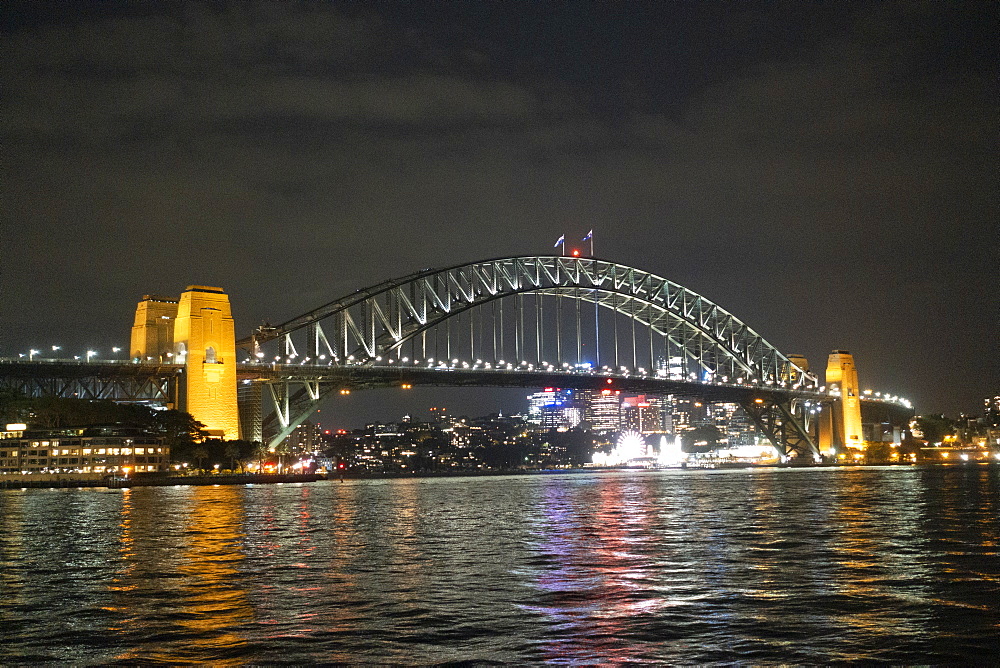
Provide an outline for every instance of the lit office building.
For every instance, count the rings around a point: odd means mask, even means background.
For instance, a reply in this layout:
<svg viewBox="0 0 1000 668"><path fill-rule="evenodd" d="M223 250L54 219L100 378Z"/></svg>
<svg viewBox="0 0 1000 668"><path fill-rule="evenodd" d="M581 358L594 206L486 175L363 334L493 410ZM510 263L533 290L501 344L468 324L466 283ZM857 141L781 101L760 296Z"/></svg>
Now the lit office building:
<svg viewBox="0 0 1000 668"><path fill-rule="evenodd" d="M1000 396L993 396L995 397L984 399L985 409L985 413L984 415L986 424L990 426L1000 426Z"/></svg>
<svg viewBox="0 0 1000 668"><path fill-rule="evenodd" d="M705 407L702 400L671 395L667 400L667 433L679 434L704 424L705 414Z"/></svg>
<svg viewBox="0 0 1000 668"><path fill-rule="evenodd" d="M316 425L308 421L296 427L288 436L286 441L290 453L311 452L318 450L322 447L321 438L321 429Z"/></svg>
<svg viewBox="0 0 1000 668"><path fill-rule="evenodd" d="M572 428L578 426L584 417L584 410L576 393L573 389L546 388L542 391L527 396L529 403L527 422L546 428Z"/></svg>
<svg viewBox="0 0 1000 668"><path fill-rule="evenodd" d="M737 403L715 403L706 406L706 424L714 426L726 437L728 443L732 445L752 445L755 441L754 437L757 433L755 425L743 409Z"/></svg>
<svg viewBox="0 0 1000 668"><path fill-rule="evenodd" d="M659 397L640 395L639 396L622 398L620 411L622 428L636 431L642 434L659 433L664 432L664 401Z"/></svg>
<svg viewBox="0 0 1000 668"><path fill-rule="evenodd" d="M621 425L620 408L620 391L613 391L609 389L598 391L591 391L587 393L585 418L590 424L592 430L596 432L613 431L618 431Z"/></svg>
<svg viewBox="0 0 1000 668"><path fill-rule="evenodd" d="M673 356L668 358L659 358L657 361L657 374L661 377L666 377L674 380L678 380L686 378L685 369L684 358L677 356Z"/></svg>

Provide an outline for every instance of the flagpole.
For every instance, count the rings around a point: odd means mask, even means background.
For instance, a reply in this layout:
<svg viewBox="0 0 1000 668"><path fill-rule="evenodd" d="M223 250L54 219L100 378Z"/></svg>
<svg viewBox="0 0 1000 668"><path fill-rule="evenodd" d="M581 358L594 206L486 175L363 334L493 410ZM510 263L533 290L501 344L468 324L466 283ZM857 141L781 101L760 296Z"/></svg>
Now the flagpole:
<svg viewBox="0 0 1000 668"><path fill-rule="evenodd" d="M566 243L565 242L565 234L563 234L562 238L563 240L561 244L561 256L565 256Z"/></svg>
<svg viewBox="0 0 1000 668"><path fill-rule="evenodd" d="M591 257L594 258L594 240L593 231L591 231L590 238L590 245Z"/></svg>

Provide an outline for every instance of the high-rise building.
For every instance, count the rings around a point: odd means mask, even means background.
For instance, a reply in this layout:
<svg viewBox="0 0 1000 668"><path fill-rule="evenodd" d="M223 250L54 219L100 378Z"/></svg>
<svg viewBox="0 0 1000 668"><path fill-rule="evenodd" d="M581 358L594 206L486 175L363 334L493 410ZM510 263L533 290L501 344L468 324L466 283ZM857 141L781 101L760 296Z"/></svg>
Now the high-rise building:
<svg viewBox="0 0 1000 668"><path fill-rule="evenodd" d="M582 403L582 395L578 397L576 391L571 389L550 388L528 395L529 404L527 422L546 428L572 428L578 426L584 417L584 407Z"/></svg>
<svg viewBox="0 0 1000 668"><path fill-rule="evenodd" d="M750 445L754 443L757 432L755 425L743 409L736 403L713 403L705 406L706 412L706 423L716 427L725 436L727 444L734 445Z"/></svg>
<svg viewBox="0 0 1000 668"><path fill-rule="evenodd" d="M665 421L668 433L679 434L705 424L706 412L704 402L699 399L670 395L667 399L667 417Z"/></svg>
<svg viewBox="0 0 1000 668"><path fill-rule="evenodd" d="M985 407L984 416L986 424L990 426L1000 426L1000 395L984 400Z"/></svg>
<svg viewBox="0 0 1000 668"><path fill-rule="evenodd" d="M592 430L597 432L616 431L620 429L620 391L605 389L598 391L589 391L586 396L586 405L585 418L590 424Z"/></svg>
<svg viewBox="0 0 1000 668"><path fill-rule="evenodd" d="M685 369L684 358L679 356L672 356L665 358L658 358L656 367L658 376L677 380L686 378Z"/></svg>
<svg viewBox="0 0 1000 668"><path fill-rule="evenodd" d="M664 403L661 398L652 396L640 395L639 396L622 398L620 411L622 428L633 430L643 434L656 433L662 433L664 429L663 413Z"/></svg>
<svg viewBox="0 0 1000 668"><path fill-rule="evenodd" d="M308 421L299 425L288 435L286 443L288 447L289 452L295 453L304 452L312 452L322 447L321 438L321 431L318 426Z"/></svg>

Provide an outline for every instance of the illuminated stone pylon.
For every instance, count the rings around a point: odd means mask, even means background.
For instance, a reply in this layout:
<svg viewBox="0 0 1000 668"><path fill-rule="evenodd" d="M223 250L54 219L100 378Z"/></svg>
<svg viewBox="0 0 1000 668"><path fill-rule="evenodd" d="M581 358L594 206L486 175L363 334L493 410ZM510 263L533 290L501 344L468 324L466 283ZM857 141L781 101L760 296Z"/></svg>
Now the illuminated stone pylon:
<svg viewBox="0 0 1000 668"><path fill-rule="evenodd" d="M825 407L820 434L820 448L823 454L831 454L837 448L848 447L861 449L863 446L859 384L853 357L847 350L835 350L829 355L826 373L826 385L830 390L839 390L839 400Z"/></svg>
<svg viewBox="0 0 1000 668"><path fill-rule="evenodd" d="M804 373L809 371L809 367L807 358L800 354L790 354L788 357L789 361L798 367ZM800 381L802 373L788 366L787 373L783 379L794 385Z"/></svg>
<svg viewBox="0 0 1000 668"><path fill-rule="evenodd" d="M182 407L205 426L211 437L232 439L239 438L239 415L237 403L237 386L235 332L228 295L220 288L204 286L189 286L179 299L174 330L173 358L175 363L185 364L185 381L182 390Z"/></svg>
<svg viewBox="0 0 1000 668"><path fill-rule="evenodd" d="M168 362L167 353L172 353L174 344L174 324L177 316L178 302L176 298L145 294L137 306L134 323L131 332L130 356L139 361L153 361Z"/></svg>

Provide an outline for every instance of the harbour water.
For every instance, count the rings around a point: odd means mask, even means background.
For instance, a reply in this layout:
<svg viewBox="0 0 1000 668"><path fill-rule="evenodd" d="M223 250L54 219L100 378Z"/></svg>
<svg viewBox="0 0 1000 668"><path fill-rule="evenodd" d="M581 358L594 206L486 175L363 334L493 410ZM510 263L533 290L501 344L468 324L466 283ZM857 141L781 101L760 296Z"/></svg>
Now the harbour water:
<svg viewBox="0 0 1000 668"><path fill-rule="evenodd" d="M1000 466L970 465L950 467L636 471L520 476L378 480L247 486L0 490L0 664L384 662L418 664L464 661L527 663L670 662L789 662L994 663L1000 656Z"/></svg>

